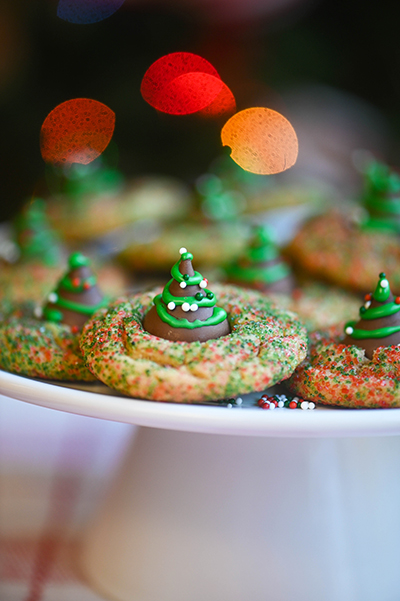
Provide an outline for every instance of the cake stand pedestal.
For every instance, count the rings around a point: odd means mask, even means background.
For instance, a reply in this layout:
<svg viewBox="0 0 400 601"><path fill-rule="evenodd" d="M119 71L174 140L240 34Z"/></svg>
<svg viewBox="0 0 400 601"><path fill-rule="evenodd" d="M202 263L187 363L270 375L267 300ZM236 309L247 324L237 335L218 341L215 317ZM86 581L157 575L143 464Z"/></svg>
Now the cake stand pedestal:
<svg viewBox="0 0 400 601"><path fill-rule="evenodd" d="M400 469L400 410L323 410L307 411L188 406L155 403L68 389L0 372L0 392L14 398L75 413L139 424L138 429L104 507L84 536L80 561L83 572L95 588L111 599L123 601L244 601L395 601L400 592Z"/></svg>

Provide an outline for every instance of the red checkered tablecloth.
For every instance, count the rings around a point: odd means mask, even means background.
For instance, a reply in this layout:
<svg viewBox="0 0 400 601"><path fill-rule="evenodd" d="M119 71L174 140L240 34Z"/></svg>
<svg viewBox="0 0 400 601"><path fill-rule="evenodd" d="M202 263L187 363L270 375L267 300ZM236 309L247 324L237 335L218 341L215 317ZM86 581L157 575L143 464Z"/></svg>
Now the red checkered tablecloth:
<svg viewBox="0 0 400 601"><path fill-rule="evenodd" d="M103 601L104 597L89 586L80 570L79 556L82 533L100 505L117 470L127 442L131 437L134 427L59 412L27 404L0 396L0 601Z"/></svg>

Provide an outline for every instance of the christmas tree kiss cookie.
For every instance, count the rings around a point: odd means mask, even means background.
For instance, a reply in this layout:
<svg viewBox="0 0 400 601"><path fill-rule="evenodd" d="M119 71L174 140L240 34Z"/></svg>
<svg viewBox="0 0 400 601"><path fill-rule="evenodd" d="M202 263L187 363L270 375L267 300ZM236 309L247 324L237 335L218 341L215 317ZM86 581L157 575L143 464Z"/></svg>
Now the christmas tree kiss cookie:
<svg viewBox="0 0 400 601"><path fill-rule="evenodd" d="M374 162L369 167L366 173L365 184L365 189L362 200L368 213L368 217L363 226L370 229L376 229L400 232L400 175L385 164Z"/></svg>
<svg viewBox="0 0 400 601"><path fill-rule="evenodd" d="M79 330L94 312L105 305L107 301L99 290L96 284L97 280L90 267L90 263L89 259L79 252L75 252L70 255L68 262L68 271L61 279L58 283L56 289L48 295L47 302L43 309L42 315L45 320L58 323L63 323Z"/></svg>
<svg viewBox="0 0 400 601"><path fill-rule="evenodd" d="M0 298L18 302L24 302L28 299L40 303L62 273L64 258L64 252L57 233L52 230L47 219L44 200L37 198L33 198L23 206L21 210L14 218L10 232L12 237L9 241L5 240L0 251Z"/></svg>
<svg viewBox="0 0 400 601"><path fill-rule="evenodd" d="M270 231L265 226L256 226L254 230L252 237L248 246L243 254L235 261L225 267L225 271L229 282L235 284L259 290L265 292L283 294L288 294L294 289L294 280L287 264L283 261L277 248L273 241Z"/></svg>
<svg viewBox="0 0 400 601"><path fill-rule="evenodd" d="M154 298L154 304L144 317L143 326L146 331L154 335L168 340L189 342L198 341L203 342L210 339L215 339L230 333L230 329L226 311L220 307L216 306L216 296L212 291L207 289L207 280L198 272L193 269L192 263L193 255L184 248L180 248L181 257L171 269L172 279L168 282L163 291Z"/></svg>
<svg viewBox="0 0 400 601"><path fill-rule="evenodd" d="M80 338L79 333L83 325L97 309L104 306L106 302L96 285L96 279L89 266L89 261L82 253L75 252L69 256L69 269L57 284L54 291L48 295L46 304L43 308L37 305L35 301L26 301L22 303L10 303L10 308L6 312L4 302L1 307L3 315L0 321L0 345L2 349L0 356L0 368L13 373L45 379L64 381L92 381L96 379L87 367L79 346Z"/></svg>
<svg viewBox="0 0 400 601"><path fill-rule="evenodd" d="M389 282L386 277L385 273L380 273L378 283L374 292L365 296L365 303L360 309L360 320L348 322L345 326L346 337L344 343L350 345L354 345L364 349L367 357L371 359L374 351L379 347L386 347L400 344L400 297L394 298L391 292Z"/></svg>

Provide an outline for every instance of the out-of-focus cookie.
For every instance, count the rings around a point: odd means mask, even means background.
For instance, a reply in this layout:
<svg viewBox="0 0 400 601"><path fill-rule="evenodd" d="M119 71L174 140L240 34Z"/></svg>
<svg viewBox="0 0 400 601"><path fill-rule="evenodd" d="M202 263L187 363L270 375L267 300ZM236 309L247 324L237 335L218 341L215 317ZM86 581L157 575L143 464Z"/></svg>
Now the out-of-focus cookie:
<svg viewBox="0 0 400 601"><path fill-rule="evenodd" d="M250 228L247 223L234 220L223 222L182 222L163 226L146 242L132 240L120 254L119 258L122 264L134 271L146 273L159 272L168 272L176 257L177 239L192 249L198 265L203 269L210 267L218 267L236 258L245 248L250 235Z"/></svg>
<svg viewBox="0 0 400 601"><path fill-rule="evenodd" d="M4 232L2 239L2 248L6 250L1 261L0 278L0 298L22 302L27 299L41 301L46 293L50 291L55 280L62 275L65 251L61 244L58 236L50 226L45 211L45 203L42 199L35 197L26 203L10 225L8 233Z"/></svg>
<svg viewBox="0 0 400 601"><path fill-rule="evenodd" d="M21 211L15 218L9 229L1 240L1 247L6 249L3 259L0 259L1 266L0 273L0 299L5 299L21 302L29 299L40 303L51 290L54 284L63 274L68 254L66 247L61 244L59 237L50 226L46 213L45 202L41 199L35 197L25 204ZM108 292L108 296L117 296L128 290L131 285L132 278L122 266L111 260L95 257L92 262L98 276L100 287Z"/></svg>
<svg viewBox="0 0 400 601"><path fill-rule="evenodd" d="M308 276L335 284L340 287L361 292L372 288L377 274L384 269L391 281L394 290L400 290L400 239L395 233L378 231L374 232L361 229L347 217L337 212L332 212L315 217L302 227L288 247L287 252L295 267Z"/></svg>
<svg viewBox="0 0 400 601"><path fill-rule="evenodd" d="M286 253L295 266L301 273L336 284L341 287L362 292L373 287L377 273L384 270L390 279L394 290L400 290L400 239L398 234L400 230L400 177L385 166L373 164L367 172L365 188L361 198L364 216L355 218L352 212L345 213L333 210L314 217L302 226L286 249Z"/></svg>
<svg viewBox="0 0 400 601"><path fill-rule="evenodd" d="M278 303L297 314L305 325L308 331L328 328L336 324L337 325L343 324L347 321L354 315L358 308L360 301L359 295L344 291L337 287L315 282L303 282L296 287L290 295L272 295L272 298Z"/></svg>
<svg viewBox="0 0 400 601"><path fill-rule="evenodd" d="M190 209L192 200L191 193L184 183L173 178L156 176L150 176L135 179L118 191L112 190L105 193L88 193L74 197L64 196L56 196L48 200L47 212L51 223L67 242L76 242L80 243L95 240L113 231L133 223L149 220L154 220L158 222L169 221L184 217Z"/></svg>

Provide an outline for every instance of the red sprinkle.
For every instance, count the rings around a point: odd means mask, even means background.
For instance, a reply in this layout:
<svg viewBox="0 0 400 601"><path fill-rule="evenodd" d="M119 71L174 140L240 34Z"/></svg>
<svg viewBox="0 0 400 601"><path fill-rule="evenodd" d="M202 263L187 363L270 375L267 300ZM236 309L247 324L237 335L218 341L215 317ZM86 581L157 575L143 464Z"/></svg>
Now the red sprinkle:
<svg viewBox="0 0 400 601"><path fill-rule="evenodd" d="M365 302L366 301L372 300L372 293L367 293L369 294L366 294L364 298L365 298Z"/></svg>
<svg viewBox="0 0 400 601"><path fill-rule="evenodd" d="M396 304L400 304L400 297L399 296L395 298L395 302Z"/></svg>
<svg viewBox="0 0 400 601"><path fill-rule="evenodd" d="M289 404L289 408L293 409L297 408L297 402L295 401L291 401Z"/></svg>
<svg viewBox="0 0 400 601"><path fill-rule="evenodd" d="M74 287L78 287L80 284L80 279L78 278L73 278L72 281L72 283Z"/></svg>
<svg viewBox="0 0 400 601"><path fill-rule="evenodd" d="M86 290L90 288L90 284L89 282L85 282L83 285L83 288Z"/></svg>

